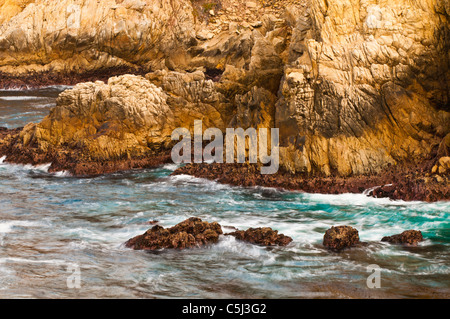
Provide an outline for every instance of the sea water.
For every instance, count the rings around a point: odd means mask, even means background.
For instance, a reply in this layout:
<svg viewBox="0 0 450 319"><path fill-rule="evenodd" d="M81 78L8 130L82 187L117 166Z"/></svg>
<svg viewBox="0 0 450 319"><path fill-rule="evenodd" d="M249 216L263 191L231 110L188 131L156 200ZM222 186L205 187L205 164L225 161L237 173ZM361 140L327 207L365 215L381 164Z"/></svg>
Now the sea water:
<svg viewBox="0 0 450 319"><path fill-rule="evenodd" d="M49 164L37 166L6 164L0 155L0 298L285 298L450 297L450 202L408 202L372 198L362 194L327 195L285 191L260 187L235 187L185 175L170 176L178 165L168 164L156 169L137 170L87 178L72 177L66 172L48 173ZM261 247L238 241L230 236L221 236L217 244L185 250L137 251L124 247L124 242L150 228L149 221L157 220L161 226L170 227L192 216L211 222L216 221L222 225L225 232L252 227L270 227L294 239L287 247ZM12 128L41 120L55 104L56 95L64 88L54 87L31 91L0 91L0 125ZM360 238L368 245L331 253L322 246L323 235L329 227L347 224L358 229ZM396 234L408 229L422 230L425 241L416 246L391 245L380 240L383 236ZM380 288L370 288L367 283L372 264L380 268ZM73 285L74 274L78 281Z"/></svg>

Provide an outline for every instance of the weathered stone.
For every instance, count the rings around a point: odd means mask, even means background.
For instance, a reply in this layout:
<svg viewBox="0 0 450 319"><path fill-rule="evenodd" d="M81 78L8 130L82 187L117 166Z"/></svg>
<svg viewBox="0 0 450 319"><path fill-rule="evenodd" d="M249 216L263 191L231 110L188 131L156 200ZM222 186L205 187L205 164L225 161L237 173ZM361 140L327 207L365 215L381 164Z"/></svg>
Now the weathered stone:
<svg viewBox="0 0 450 319"><path fill-rule="evenodd" d="M125 246L137 250L154 250L166 248L175 249L183 249L215 243L219 240L219 235L223 233L221 227L217 222L210 223L202 221L200 218L192 217L170 228L166 229L164 227L157 225L154 226L143 234L130 239L125 244Z"/></svg>
<svg viewBox="0 0 450 319"><path fill-rule="evenodd" d="M327 248L334 250L342 250L340 249L351 247L359 243L359 238L358 231L354 228L350 226L334 226L327 230L323 238L323 245Z"/></svg>
<svg viewBox="0 0 450 319"><path fill-rule="evenodd" d="M394 244L404 244L415 245L420 242L423 241L423 237L421 231L415 230L408 230L398 234L390 236L386 236L381 239L381 241L386 242L388 242Z"/></svg>
<svg viewBox="0 0 450 319"><path fill-rule="evenodd" d="M258 228L250 228L245 231L241 230L238 230L234 232L225 234L226 235L230 235L235 237L236 239L248 242L254 244L265 246L272 246L276 245L281 246L285 246L289 244L292 240L292 238L283 234L278 234L278 231L274 230L269 227L262 227Z"/></svg>
<svg viewBox="0 0 450 319"><path fill-rule="evenodd" d="M449 16L446 10L437 11L438 1L419 1L413 4L405 0L376 2L372 1L334 0L329 1L311 0L311 9L297 12L290 45L290 55L280 87L282 94L276 105L275 126L291 128L281 133L282 145L282 166L293 173L305 171L309 173L344 176L377 173L388 166L408 161L423 161L449 132L449 91L447 85L450 72L448 53L450 46L449 40L439 35L437 30L449 30ZM296 148L296 139L304 136L306 141L301 152ZM408 6L408 15L404 17L401 13ZM427 25L417 24L418 20L427 21ZM406 28L412 33L403 33ZM426 38L426 49L422 44Z"/></svg>

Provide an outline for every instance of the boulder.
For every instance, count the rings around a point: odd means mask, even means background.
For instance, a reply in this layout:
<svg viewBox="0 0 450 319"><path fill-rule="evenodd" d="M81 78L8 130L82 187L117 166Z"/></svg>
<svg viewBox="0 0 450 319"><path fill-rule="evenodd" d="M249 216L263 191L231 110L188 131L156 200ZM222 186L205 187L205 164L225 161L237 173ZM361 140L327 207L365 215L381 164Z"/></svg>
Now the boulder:
<svg viewBox="0 0 450 319"><path fill-rule="evenodd" d="M423 237L421 231L415 230L407 230L399 234L398 234L390 236L386 236L381 239L382 242L388 242L392 244L402 244L415 245L419 242L423 241Z"/></svg>
<svg viewBox="0 0 450 319"><path fill-rule="evenodd" d="M340 250L346 248L351 247L359 243L360 243L359 238L358 230L350 226L334 226L327 230L323 238L323 245L328 248L334 250Z"/></svg>
<svg viewBox="0 0 450 319"><path fill-rule="evenodd" d="M210 223L202 221L200 218L192 217L168 229L158 225L154 226L143 234L130 239L125 244L125 246L137 250L154 250L166 248L175 249L182 249L205 245L217 242L222 231L221 226L216 222Z"/></svg>
<svg viewBox="0 0 450 319"><path fill-rule="evenodd" d="M283 234L278 234L278 231L273 229L269 227L261 227L257 228L250 228L245 231L242 230L238 230L234 232L225 234L226 235L230 235L235 237L236 239L254 244L265 246L272 246L276 245L281 246L285 246L292 242L292 238Z"/></svg>

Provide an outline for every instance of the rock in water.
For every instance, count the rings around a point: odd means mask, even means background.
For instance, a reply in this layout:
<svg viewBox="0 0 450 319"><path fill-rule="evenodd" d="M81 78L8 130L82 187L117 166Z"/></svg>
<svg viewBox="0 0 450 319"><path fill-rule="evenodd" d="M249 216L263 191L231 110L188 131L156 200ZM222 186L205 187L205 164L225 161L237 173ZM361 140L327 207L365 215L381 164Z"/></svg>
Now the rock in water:
<svg viewBox="0 0 450 319"><path fill-rule="evenodd" d="M235 237L236 239L248 242L254 244L266 246L275 246L273 245L285 246L289 244L292 240L292 238L283 234L278 234L278 231L273 229L269 227L261 227L259 228L250 228L245 231L241 230L226 234L226 235L230 235Z"/></svg>
<svg viewBox="0 0 450 319"><path fill-rule="evenodd" d="M204 245L217 242L222 231L221 226L216 222L210 223L202 221L200 218L192 217L170 228L166 229L162 226L156 225L147 231L143 235L139 235L129 240L125 244L125 246L137 250L155 250L164 248L181 249Z"/></svg>
<svg viewBox="0 0 450 319"><path fill-rule="evenodd" d="M334 226L329 229L326 232L323 239L323 245L328 248L335 250L339 250L353 246L359 243L359 237L358 230L350 226Z"/></svg>
<svg viewBox="0 0 450 319"><path fill-rule="evenodd" d="M419 242L423 241L423 237L421 231L415 230L407 230L399 234L398 234L390 236L386 236L381 239L381 241L386 242L388 242L394 244L404 244L415 245Z"/></svg>

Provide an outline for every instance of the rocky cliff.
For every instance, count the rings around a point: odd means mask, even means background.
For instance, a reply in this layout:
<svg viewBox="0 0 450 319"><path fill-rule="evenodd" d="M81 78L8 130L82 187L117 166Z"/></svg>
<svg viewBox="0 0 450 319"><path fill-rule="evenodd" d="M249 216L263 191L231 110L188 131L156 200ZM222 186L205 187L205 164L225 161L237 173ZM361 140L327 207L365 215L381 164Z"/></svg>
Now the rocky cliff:
<svg viewBox="0 0 450 319"><path fill-rule="evenodd" d="M299 58L291 60L285 68L280 97L276 109L276 127L294 126L292 133L284 136L287 149L286 162L292 171L319 171L327 175L336 172L340 175L362 174L376 171L388 165L411 159L423 159L435 151L449 130L450 121L449 114L449 6L447 1L363 1L356 0L330 1L312 0L310 15L299 18L293 32L292 50L299 52ZM305 146L302 152L296 150L294 140L305 135Z"/></svg>
<svg viewBox="0 0 450 319"><path fill-rule="evenodd" d="M59 79L68 79L75 73L79 75L101 73L115 68L141 74L111 78L107 81L79 84L59 97L56 108L40 124L30 124L20 133L3 142L3 149L22 154L14 159L24 158L23 152L45 154L60 147L69 153L75 150L87 161L105 161L140 159L160 153L169 148L171 131L179 126L192 127L194 119L202 119L205 127L280 128L281 164L285 173L301 176L347 176L376 174L390 167L422 167L429 172L442 156L449 156L450 136L449 94L450 62L449 3L443 0L397 1L348 0L270 1L213 0L169 1L170 0L75 1L0 1L0 71L3 87L19 79L26 82L30 75L62 75Z"/></svg>
<svg viewBox="0 0 450 319"><path fill-rule="evenodd" d="M32 73L46 72L66 74L70 72L80 73L116 67L125 67L132 71L141 68L148 69L158 67L165 57L172 59L174 63L179 59L184 59L183 46L195 37L193 10L189 0L170 1L164 0L141 1L137 0L109 0L99 1L95 0L41 1L6 0L0 2L0 72L6 75L19 76L28 76Z"/></svg>

